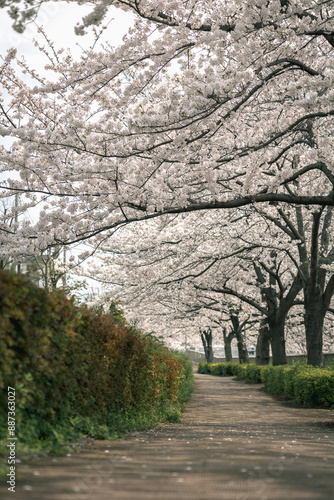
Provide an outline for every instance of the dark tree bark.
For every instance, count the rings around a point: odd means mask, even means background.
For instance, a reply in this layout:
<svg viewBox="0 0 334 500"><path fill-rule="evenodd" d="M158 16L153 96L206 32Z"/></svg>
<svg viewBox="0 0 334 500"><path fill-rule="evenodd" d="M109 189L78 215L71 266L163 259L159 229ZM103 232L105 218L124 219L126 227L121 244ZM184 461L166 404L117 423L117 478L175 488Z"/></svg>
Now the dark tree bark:
<svg viewBox="0 0 334 500"><path fill-rule="evenodd" d="M202 330L201 333L201 337L204 349L206 361L207 363L211 363L213 362L213 358L212 337L212 331L210 327L206 330Z"/></svg>
<svg viewBox="0 0 334 500"><path fill-rule="evenodd" d="M307 360L307 364L315 366L323 366L323 330L324 320L326 312L323 306L319 292L314 290L309 294L305 291L304 299L305 301L304 305L305 309L305 328L306 338Z"/></svg>
<svg viewBox="0 0 334 500"><path fill-rule="evenodd" d="M237 336L237 344L239 356L239 361L241 364L244 363L248 363L249 361L249 357L247 347L244 339L241 332L240 331L240 335Z"/></svg>
<svg viewBox="0 0 334 500"><path fill-rule="evenodd" d="M323 329L325 317L328 311L334 291L334 276L332 276L326 285L326 278L327 272L322 266L322 264L328 264L334 261L334 249L329 249L329 234L332 218L332 210L329 208L324 218L322 230L320 230L320 223L324 210L322 207L319 211L313 214L312 233L309 259L307 253L305 245L300 245L299 251L301 260L303 263L301 267L303 278L304 304L304 315L307 355L307 360L308 364L316 366L323 366ZM299 228L303 235L302 217L299 209ZM321 246L321 252L319 249L319 242Z"/></svg>
<svg viewBox="0 0 334 500"><path fill-rule="evenodd" d="M334 275L330 278L326 287L326 270L321 267L322 264L327 264L333 260L334 256L334 250L329 251L329 232L332 219L332 210L329 208L324 220L323 227L320 236L320 220L324 209L320 209L317 213L313 214L312 236L311 245L310 265L307 270L310 272L304 272L304 300L306 341L308 364L316 366L323 366L323 327L326 314L330 306L330 302L334 292ZM322 254L319 255L319 238L321 241Z"/></svg>
<svg viewBox="0 0 334 500"><path fill-rule="evenodd" d="M281 321L278 320L279 310L283 304L279 300L278 294L276 290L276 278L272 269L266 269L269 274L269 286L262 289L262 297L267 307L267 316L266 327L268 335L268 340L270 343L272 351L272 359L273 365L287 364L285 348L285 319L288 312L289 308L286 309L286 314L282 314ZM265 278L262 269L254 263L254 266L258 280L261 284L265 283ZM269 360L269 351L268 354L268 362L266 361L267 353L265 350L270 346L265 344L265 338L259 340L262 351L263 348L264 364L268 364Z"/></svg>
<svg viewBox="0 0 334 500"><path fill-rule="evenodd" d="M242 333L242 329L244 325L244 322L241 326L240 324L238 314L234 313L231 313L230 316L233 327L233 331L235 336L237 340L237 344L239 357L239 361L242 365L242 363L246 363L249 361L248 352L244 337L243 337Z"/></svg>
<svg viewBox="0 0 334 500"><path fill-rule="evenodd" d="M234 337L234 333L232 330L227 336L226 328L223 328L224 342L225 356L226 362L231 362L232 360L232 356L231 341L232 341Z"/></svg>
<svg viewBox="0 0 334 500"><path fill-rule="evenodd" d="M326 273L322 269L318 270L317 282L316 286L310 278L304 287L304 317L306 338L307 358L308 364L315 366L323 366L323 330L325 317L330 306L330 302L334 291L334 276L331 277L325 288L324 285L324 279L321 275Z"/></svg>
<svg viewBox="0 0 334 500"><path fill-rule="evenodd" d="M257 341L256 350L256 365L268 365L270 360L270 341L269 328L267 324L266 319L262 319L260 325L259 333Z"/></svg>
<svg viewBox="0 0 334 500"><path fill-rule="evenodd" d="M285 334L284 321L280 323L276 321L269 329L270 335L270 341L272 352L272 363L274 366L283 365L287 363L285 344Z"/></svg>
<svg viewBox="0 0 334 500"><path fill-rule="evenodd" d="M263 300L266 304L266 322L268 330L269 339L272 351L272 361L274 366L287 364L285 342L285 320L297 296L302 288L302 282L300 273L297 274L288 292L284 297L284 289L279 276L274 267L270 268L262 264L262 270L258 265L254 264L254 268L259 282L261 284L265 283L264 270L269 274L269 286L262 289L262 296Z"/></svg>

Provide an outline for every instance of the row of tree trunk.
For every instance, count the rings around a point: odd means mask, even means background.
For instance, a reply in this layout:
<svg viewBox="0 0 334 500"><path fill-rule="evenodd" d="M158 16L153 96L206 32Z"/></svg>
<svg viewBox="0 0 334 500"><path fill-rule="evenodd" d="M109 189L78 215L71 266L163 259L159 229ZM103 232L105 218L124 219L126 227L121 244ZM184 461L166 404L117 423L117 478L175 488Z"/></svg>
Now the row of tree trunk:
<svg viewBox="0 0 334 500"><path fill-rule="evenodd" d="M240 364L249 362L249 357L246 343L242 333L243 323L241 325L239 321L238 315L232 313L231 317L232 323L232 327L231 331L227 334L226 328L223 328L225 351L225 357L227 362L232 361L232 354L231 343L234 337L235 339L236 337ZM201 330L201 338L204 349L205 354L206 362L210 363L213 362L212 332L211 327L206 330Z"/></svg>
<svg viewBox="0 0 334 500"><path fill-rule="evenodd" d="M330 308L332 298L334 294L334 274L328 270L328 266L334 262L334 249L331 236L332 229L333 209L329 207L322 207L313 213L311 220L307 212L306 220L301 207L297 206L291 213L277 205L277 217L271 215L258 209L265 219L271 221L293 241L298 243L298 252L294 261L294 278L291 284L283 285L280 274L280 263L277 259L277 254L275 250L270 253L271 264L269 265L259 259L251 262L255 273L256 281L261 289L260 300L255 300L225 285L208 288L196 286L204 290L208 290L234 296L255 308L262 317L260 324L256 350L256 360L258 364L264 365L269 363L269 352L271 346L273 366L287 364L285 340L285 321L290 311L294 306L303 304L304 310L304 322L308 365L323 366L323 336L324 320ZM228 334L224 333L226 352L226 359L231 359L230 341L235 337L238 342L240 362L246 360L246 355L243 351L243 342L237 311L230 315L233 330ZM303 299L299 298L302 292ZM290 215L294 212L294 218Z"/></svg>

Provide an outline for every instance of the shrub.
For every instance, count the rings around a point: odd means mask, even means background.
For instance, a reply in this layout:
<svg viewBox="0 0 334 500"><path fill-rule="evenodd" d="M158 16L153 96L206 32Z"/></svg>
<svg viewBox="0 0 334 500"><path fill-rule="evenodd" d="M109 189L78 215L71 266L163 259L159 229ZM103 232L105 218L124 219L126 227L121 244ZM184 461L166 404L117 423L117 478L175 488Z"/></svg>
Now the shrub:
<svg viewBox="0 0 334 500"><path fill-rule="evenodd" d="M232 368L236 375L239 380L243 380L252 382L257 383L261 383L262 381L262 368L264 367L254 364L256 363L246 363L244 364L238 364L234 367Z"/></svg>
<svg viewBox="0 0 334 500"><path fill-rule="evenodd" d="M274 367L270 365L264 365L262 369L262 382L264 383L264 387L269 393L270 391L271 376L273 369L274 371Z"/></svg>
<svg viewBox="0 0 334 500"><path fill-rule="evenodd" d="M304 406L309 406L325 408L330 408L334 406L334 372L333 367L323 368L318 368L301 364L274 366L269 365L265 366L260 366L253 363L244 364L232 363L217 363L209 364L200 362L199 373L209 373L222 376L234 375L240 380L251 381L257 383L263 382L265 391L269 393L281 395Z"/></svg>
<svg viewBox="0 0 334 500"><path fill-rule="evenodd" d="M20 420L23 409L30 414L38 413L40 418L52 418L57 414L68 411L81 388L81 382L84 378L85 358L81 359L81 363L76 366L76 372L69 383L69 372L74 358L79 359L81 352L82 341L75 332L79 315L72 301L59 292L49 293L33 285L23 276L0 272L0 345L3 354L0 359L0 370L1 408L4 412L7 405L5 387L16 387L17 417ZM4 413L0 413L0 419L5 418Z"/></svg>
<svg viewBox="0 0 334 500"><path fill-rule="evenodd" d="M240 364L232 362L220 363L211 363L201 362L198 366L198 373L206 374L210 374L220 376L231 376L236 375L236 369Z"/></svg>
<svg viewBox="0 0 334 500"><path fill-rule="evenodd" d="M283 394L284 390L284 382L283 375L285 366L284 365L280 366L266 366L263 370L263 375L262 379L264 384L264 389L268 392L275 394Z"/></svg>
<svg viewBox="0 0 334 500"><path fill-rule="evenodd" d="M239 365L238 363L232 362L226 362L221 364L222 368L221 368L223 377L224 376L232 376L236 375L236 370Z"/></svg>
<svg viewBox="0 0 334 500"><path fill-rule="evenodd" d="M188 399L193 387L193 372L191 362L179 354L169 350L153 338L146 336L139 330L127 324L122 314L115 315L113 309L108 315L82 306L77 306L60 291L50 293L33 285L25 276L0 271L0 349L2 353L0 360L0 438L7 439L7 386L14 387L16 391L16 411L17 429L20 445L41 446L47 449L63 440L74 439L82 433L89 434L93 437L114 437L125 430L154 425L162 421L175 421L180 417L184 402Z"/></svg>
<svg viewBox="0 0 334 500"><path fill-rule="evenodd" d="M232 363L231 361L230 366L230 368L228 368L233 376L237 376L239 372L239 367L242 366L238 363Z"/></svg>
<svg viewBox="0 0 334 500"><path fill-rule="evenodd" d="M198 366L198 373L203 374L209 374L210 372L210 364L205 362L200 362Z"/></svg>
<svg viewBox="0 0 334 500"><path fill-rule="evenodd" d="M255 383L261 383L262 381L262 369L263 367L254 363L248 363L250 364L246 364L246 379Z"/></svg>
<svg viewBox="0 0 334 500"><path fill-rule="evenodd" d="M240 366L239 363L232 362L218 363L212 363L200 362L198 368L198 373L205 374L209 374L221 376L233 376L237 375L238 367Z"/></svg>
<svg viewBox="0 0 334 500"><path fill-rule="evenodd" d="M239 364L233 370L238 380L246 380L247 378L247 371L246 373L247 365L245 364Z"/></svg>
<svg viewBox="0 0 334 500"><path fill-rule="evenodd" d="M264 384L264 388L268 393L279 394L304 406L327 408L334 406L334 374L333 370L309 366L300 364L289 366L279 366L275 367L269 366L264 368L262 372L262 377Z"/></svg>
<svg viewBox="0 0 334 500"><path fill-rule="evenodd" d="M334 406L334 371L325 369L313 367L309 367L303 370L298 370L295 372L294 383L294 400L304 406L314 406L328 408Z"/></svg>
<svg viewBox="0 0 334 500"><path fill-rule="evenodd" d="M283 393L284 397L294 400L294 389L296 376L296 372L301 369L301 365L296 364L289 366L285 366L284 370L283 385ZM304 369L307 365L303 365Z"/></svg>
<svg viewBox="0 0 334 500"><path fill-rule="evenodd" d="M184 354L180 353L174 353L182 362L182 372L181 379L178 391L177 398L178 402L183 406L185 402L187 402L194 388L194 379L193 364Z"/></svg>
<svg viewBox="0 0 334 500"><path fill-rule="evenodd" d="M209 365L209 370L212 375L218 375L218 376L223 374L222 371L222 363L213 363Z"/></svg>

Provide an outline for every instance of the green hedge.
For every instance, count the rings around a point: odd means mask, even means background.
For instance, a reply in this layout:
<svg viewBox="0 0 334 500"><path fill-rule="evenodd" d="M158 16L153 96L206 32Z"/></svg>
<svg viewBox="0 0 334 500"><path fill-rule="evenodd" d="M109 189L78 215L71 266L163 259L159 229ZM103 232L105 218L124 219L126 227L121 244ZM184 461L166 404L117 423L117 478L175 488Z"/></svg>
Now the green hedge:
<svg viewBox="0 0 334 500"><path fill-rule="evenodd" d="M193 372L191 362L182 355L169 350L158 341L126 323L125 319L77 305L60 291L50 293L33 285L25 276L0 271L0 438L3 446L7 437L7 387L13 387L16 391L16 434L21 447L51 449L55 444L74 440L84 434L99 438L111 438L132 430L153 426L163 421L177 421L180 417L184 402L188 399L193 387Z"/></svg>
<svg viewBox="0 0 334 500"><path fill-rule="evenodd" d="M253 363L244 364L232 363L200 363L198 371L201 373L224 376L236 376L237 379L244 380L256 383L263 383L265 391L272 394L277 394L293 401L307 407L329 408L334 407L334 372L333 367L323 368L314 367L301 364L277 366L260 366Z"/></svg>
<svg viewBox="0 0 334 500"><path fill-rule="evenodd" d="M206 374L210 373L210 364L205 362L200 362L198 365L198 373L202 374Z"/></svg>
<svg viewBox="0 0 334 500"><path fill-rule="evenodd" d="M211 363L201 362L198 366L198 373L207 374L219 375L224 376L229 376L236 375L236 371L240 365L237 363L230 362L224 363Z"/></svg>

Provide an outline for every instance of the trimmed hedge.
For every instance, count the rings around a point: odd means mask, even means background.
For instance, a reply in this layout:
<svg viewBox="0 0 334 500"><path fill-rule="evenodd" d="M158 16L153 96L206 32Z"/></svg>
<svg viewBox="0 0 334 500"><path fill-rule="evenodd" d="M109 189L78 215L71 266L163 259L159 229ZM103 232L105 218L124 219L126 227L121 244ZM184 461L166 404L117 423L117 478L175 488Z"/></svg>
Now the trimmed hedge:
<svg viewBox="0 0 334 500"><path fill-rule="evenodd" d="M212 364L204 362L200 362L198 366L198 373L202 374L206 374L210 373L210 367Z"/></svg>
<svg viewBox="0 0 334 500"><path fill-rule="evenodd" d="M262 366L257 365L253 363L249 363L242 365L238 365L242 368L240 369L237 375L238 378L243 379L254 382L255 383L261 383L262 381Z"/></svg>
<svg viewBox="0 0 334 500"><path fill-rule="evenodd" d="M179 353L170 351L158 341L126 323L125 319L111 313L106 314L75 304L60 291L50 293L35 286L23 275L0 271L0 440L7 440L7 387L13 387L16 391L16 434L21 447L25 442L29 450L34 442L41 449L51 449L54 444L74 440L84 433L97 438L112 438L127 432L150 427L162 422L179 420L184 402L188 399L193 388L193 376L192 363Z"/></svg>
<svg viewBox="0 0 334 500"><path fill-rule="evenodd" d="M311 406L316 406L326 408L334 406L334 372L320 368L311 367L310 369L297 371L294 380L294 400L304 405Z"/></svg>
<svg viewBox="0 0 334 500"><path fill-rule="evenodd" d="M220 363L211 363L201 362L198 366L198 373L207 374L219 375L224 376L229 376L236 375L237 370L240 365L237 363L232 362Z"/></svg>
<svg viewBox="0 0 334 500"><path fill-rule="evenodd" d="M198 373L208 373L213 375L228 376L235 376L239 380L244 380L256 383L263 383L265 391L272 394L277 394L289 399L306 407L310 407L329 408L334 407L334 372L333 367L325 368L321 368L309 366L302 364L275 366L260 366L253 363L244 364L232 363L200 363Z"/></svg>

